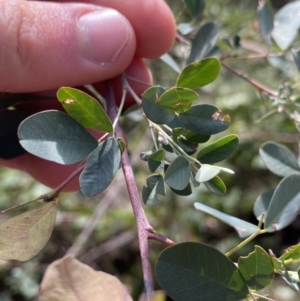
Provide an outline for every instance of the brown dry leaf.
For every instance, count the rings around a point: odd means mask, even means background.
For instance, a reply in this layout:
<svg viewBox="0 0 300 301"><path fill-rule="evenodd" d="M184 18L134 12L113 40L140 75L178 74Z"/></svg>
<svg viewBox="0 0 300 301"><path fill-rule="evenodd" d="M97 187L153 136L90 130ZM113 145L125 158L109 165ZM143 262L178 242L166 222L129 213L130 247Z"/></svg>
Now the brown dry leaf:
<svg viewBox="0 0 300 301"><path fill-rule="evenodd" d="M25 261L30 259L39 253L44 248L50 237L55 223L57 210L56 202L53 201L42 205L37 208L28 211L11 218L0 224L0 259L5 260L13 260Z"/></svg>
<svg viewBox="0 0 300 301"><path fill-rule="evenodd" d="M121 282L115 277L106 273L94 270L90 267L82 263L73 257L68 256L52 263L47 269L41 284L38 301L133 301Z"/></svg>

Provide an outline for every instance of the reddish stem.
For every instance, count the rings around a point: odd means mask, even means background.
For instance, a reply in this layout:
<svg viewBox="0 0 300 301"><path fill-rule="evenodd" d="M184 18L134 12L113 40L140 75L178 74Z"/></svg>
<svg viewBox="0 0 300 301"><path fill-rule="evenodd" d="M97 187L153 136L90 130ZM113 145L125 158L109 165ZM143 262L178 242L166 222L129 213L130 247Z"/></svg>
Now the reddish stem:
<svg viewBox="0 0 300 301"><path fill-rule="evenodd" d="M130 163L127 151L125 150L122 155L122 159L121 160L123 172L134 214L135 217L139 242L140 252L142 267L144 284L145 288L145 292L148 300L152 299L154 288L152 272L150 261L149 253L148 240L148 233L147 229L152 230L145 215L140 199L133 172ZM117 115L116 103L111 83L107 81L107 100L108 114L113 121ZM117 123L115 131L116 136L124 139L122 131Z"/></svg>
<svg viewBox="0 0 300 301"><path fill-rule="evenodd" d="M221 63L223 67L224 67L229 70L234 74L251 84L253 86L260 91L265 93L271 96L277 97L279 96L277 91L273 90L268 87L265 86L259 82L245 74L229 66L222 61Z"/></svg>

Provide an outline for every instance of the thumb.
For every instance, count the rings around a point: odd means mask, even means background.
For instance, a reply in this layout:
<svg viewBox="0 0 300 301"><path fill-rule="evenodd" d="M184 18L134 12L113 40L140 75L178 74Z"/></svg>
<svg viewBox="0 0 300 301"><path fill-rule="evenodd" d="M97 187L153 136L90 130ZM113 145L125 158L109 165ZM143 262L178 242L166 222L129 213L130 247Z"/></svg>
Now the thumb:
<svg viewBox="0 0 300 301"><path fill-rule="evenodd" d="M2 42L0 49L0 92L29 92L54 89L64 85L69 86L76 86L112 78L122 72L130 63L134 55L136 44L134 32L129 22L125 17L115 10L86 4L41 2L17 0L0 0L0 34Z"/></svg>

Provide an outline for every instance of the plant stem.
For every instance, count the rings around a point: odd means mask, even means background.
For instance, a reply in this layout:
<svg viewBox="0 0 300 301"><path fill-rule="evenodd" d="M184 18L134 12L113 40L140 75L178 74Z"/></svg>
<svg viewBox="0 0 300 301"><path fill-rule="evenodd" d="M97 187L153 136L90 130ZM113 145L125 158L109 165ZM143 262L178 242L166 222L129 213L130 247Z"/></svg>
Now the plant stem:
<svg viewBox="0 0 300 301"><path fill-rule="evenodd" d="M50 193L45 195L43 199L45 203L46 202L49 202L53 200L53 198L56 198L64 187L72 180L84 169L85 165L83 164L85 161L85 160L80 163L80 165L68 176L69 177L65 180Z"/></svg>
<svg viewBox="0 0 300 301"><path fill-rule="evenodd" d="M152 126L153 127L162 135L167 139L170 144L175 148L188 160L192 163L195 163L201 166L201 164L198 160L193 157L190 156L169 136L160 126L150 121L149 121Z"/></svg>
<svg viewBox="0 0 300 301"><path fill-rule="evenodd" d="M19 204L4 210L0 211L0 214L3 214L9 212L13 210L27 205L31 203L35 202L39 200L43 200L45 196L46 195L42 195L32 200Z"/></svg>
<svg viewBox="0 0 300 301"><path fill-rule="evenodd" d="M121 181L119 180L114 187L114 189L107 190L105 194L101 199L98 197L99 202L92 214L91 218L90 218L80 234L77 237L75 241L69 249L65 255L65 256L70 255L77 257L79 256L82 249L84 245L97 225L99 225L99 221L107 209L116 198L121 191L122 186L121 185Z"/></svg>
<svg viewBox="0 0 300 301"><path fill-rule="evenodd" d="M256 296L260 298L262 298L269 301L274 301L276 300L266 297L268 296L261 295L257 293L252 292L252 295Z"/></svg>
<svg viewBox="0 0 300 301"><path fill-rule="evenodd" d="M263 92L269 95L274 97L278 97L279 96L277 91L271 89L263 85L259 82L254 79L250 78L249 76L239 71L232 68L226 64L222 61L221 62L222 66L224 67L239 77L243 79L249 83L261 92Z"/></svg>
<svg viewBox="0 0 300 301"><path fill-rule="evenodd" d="M125 102L127 91L126 89L123 89L122 97L118 111L113 123L113 128L114 130L116 126L118 122L118 121L123 109Z"/></svg>
<svg viewBox="0 0 300 301"><path fill-rule="evenodd" d="M125 89L129 92L134 99L137 104L137 105L141 106L142 104L142 102L140 98L139 98L131 87L127 80L127 79L124 74L122 77L122 79L123 85Z"/></svg>
<svg viewBox="0 0 300 301"><path fill-rule="evenodd" d="M71 175L65 180L50 192L39 196L32 200L25 202L21 204L16 205L7 209L0 211L0 214L3 214L9 212L13 210L27 205L37 201L39 200L43 200L45 202L50 202L56 199L63 188L72 180L83 170L84 166L82 163L77 168L77 169L71 173Z"/></svg>
<svg viewBox="0 0 300 301"><path fill-rule="evenodd" d="M130 163L127 151L125 150L122 155L122 159L121 160L123 172L128 191L130 198L136 222L138 238L139 240L140 254L141 258L143 275L145 290L146 295L148 300L151 300L154 290L153 278L152 273L149 254L148 240L148 236L147 229L151 229L146 217L140 200L139 195L134 176ZM107 82L106 88L107 90L108 114L113 121L116 116L117 112L116 108L116 104L112 87L111 83ZM124 139L122 131L117 123L115 126L116 136Z"/></svg>
<svg viewBox="0 0 300 301"><path fill-rule="evenodd" d="M80 261L87 264L91 265L94 260L98 259L102 256L113 251L114 250L120 250L124 246L135 240L136 236L136 234L134 230L126 230L111 238L100 244L100 245L88 250L86 253L79 257Z"/></svg>
<svg viewBox="0 0 300 301"><path fill-rule="evenodd" d="M243 241L238 245L231 250L224 255L228 257L230 256L237 251L247 244L249 242L255 238L257 236L261 234L266 233L266 229L262 229L264 230L260 230L256 232L251 235L246 239Z"/></svg>

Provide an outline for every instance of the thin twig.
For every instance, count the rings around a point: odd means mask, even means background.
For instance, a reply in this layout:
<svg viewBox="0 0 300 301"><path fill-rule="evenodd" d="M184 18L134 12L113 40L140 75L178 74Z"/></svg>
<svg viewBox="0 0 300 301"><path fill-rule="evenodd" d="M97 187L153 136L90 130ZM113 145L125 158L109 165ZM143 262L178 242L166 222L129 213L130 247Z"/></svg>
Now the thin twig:
<svg viewBox="0 0 300 301"><path fill-rule="evenodd" d="M146 82L140 80L125 73L123 75L128 79L144 85L148 87L151 87L152 85Z"/></svg>
<svg viewBox="0 0 300 301"><path fill-rule="evenodd" d="M198 160L193 157L188 155L171 137L158 125L150 121L149 122L152 126L154 128L163 136L165 137L172 146L188 160L192 163L195 163L201 166L201 164Z"/></svg>
<svg viewBox="0 0 300 301"><path fill-rule="evenodd" d="M81 163L69 176L50 193L45 195L44 200L45 202L49 202L59 195L59 194L72 180L82 172L85 166L82 161Z"/></svg>
<svg viewBox="0 0 300 301"><path fill-rule="evenodd" d="M222 66L229 70L230 71L234 74L243 79L249 83L261 92L263 92L267 94L272 96L277 97L279 96L278 92L267 87L263 85L259 82L254 79L251 78L247 75L229 66L222 61L221 62Z"/></svg>
<svg viewBox="0 0 300 301"><path fill-rule="evenodd" d="M150 262L148 240L148 235L146 229L151 228L148 222L143 209L141 203L133 172L130 163L127 151L125 150L122 155L121 162L125 180L130 198L136 222L137 228L137 232L139 241L140 253L142 265L143 276L146 296L150 300L151 300L154 290L152 271ZM106 89L107 87L108 114L113 121L117 113L115 100L112 86L110 82L107 82ZM116 128L116 136L124 139L122 131L117 123Z"/></svg>
<svg viewBox="0 0 300 301"><path fill-rule="evenodd" d="M31 203L35 202L39 200L43 200L45 196L46 195L42 195L32 200L19 204L4 210L0 211L0 214L4 214L16 209L27 205Z"/></svg>
<svg viewBox="0 0 300 301"><path fill-rule="evenodd" d="M83 170L84 166L82 163L81 163L77 169L70 175L69 175L67 179L65 180L50 192L39 196L32 200L25 202L21 204L16 205L7 209L0 211L0 214L8 213L9 212L16 209L27 205L37 201L39 200L43 200L45 202L50 202L57 198L62 189L71 181Z"/></svg>
<svg viewBox="0 0 300 301"><path fill-rule="evenodd" d="M122 97L118 111L115 119L113 123L113 127L115 130L115 128L117 124L123 109L125 102L127 91L126 89L123 89Z"/></svg>
<svg viewBox="0 0 300 301"><path fill-rule="evenodd" d="M124 76L123 75L122 80L123 84L125 88L131 95L135 101L139 106L142 105L142 101L141 100L134 91L131 87L127 80L128 79Z"/></svg>
<svg viewBox="0 0 300 301"><path fill-rule="evenodd" d="M253 295L258 297L261 298L262 298L269 301L277 301L273 299L263 295L261 295L257 293L252 292Z"/></svg>
<svg viewBox="0 0 300 301"><path fill-rule="evenodd" d="M131 230L126 230L121 233L116 236L115 236L104 242L100 245L93 248L80 257L80 261L84 262L84 263L88 264L102 256L129 243L134 240L134 239L136 235L135 231Z"/></svg>
<svg viewBox="0 0 300 301"><path fill-rule="evenodd" d="M237 251L243 247L252 240L256 237L261 234L263 234L267 232L266 229L262 229L264 230L260 230L256 232L251 235L246 239L243 241L238 245L231 250L224 255L228 257L230 256Z"/></svg>
<svg viewBox="0 0 300 301"><path fill-rule="evenodd" d="M103 198L98 200L99 202L91 217L85 226L82 231L77 237L77 238L65 255L66 256L71 255L75 257L79 255L83 247L87 241L93 231L95 227L99 225L99 221L102 217L105 211L116 198L120 192L122 188L121 183L116 178L115 180L114 189L108 189ZM118 185L116 181L116 180L118 181Z"/></svg>

